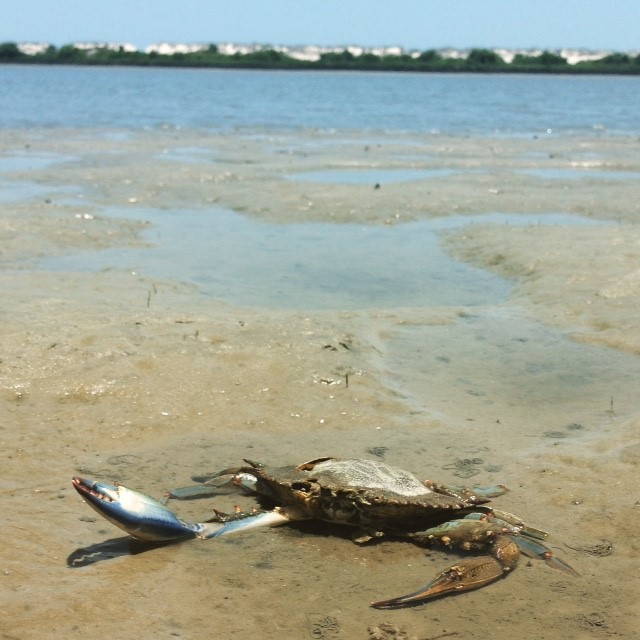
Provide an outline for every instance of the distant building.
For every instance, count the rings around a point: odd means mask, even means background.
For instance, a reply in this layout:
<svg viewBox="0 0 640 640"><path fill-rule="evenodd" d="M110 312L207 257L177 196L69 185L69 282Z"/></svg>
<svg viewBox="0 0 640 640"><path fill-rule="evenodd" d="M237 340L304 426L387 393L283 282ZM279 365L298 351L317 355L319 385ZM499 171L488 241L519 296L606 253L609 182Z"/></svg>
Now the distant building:
<svg viewBox="0 0 640 640"><path fill-rule="evenodd" d="M136 52L137 48L133 45L129 43L111 43L81 42L73 43L73 46L77 49L88 51L96 51L102 49L113 51Z"/></svg>
<svg viewBox="0 0 640 640"><path fill-rule="evenodd" d="M209 49L209 45L199 44L183 44L161 43L156 44L153 44L145 48L145 53L155 53L161 55L172 55L178 53L184 54L191 53L195 53Z"/></svg>
<svg viewBox="0 0 640 640"><path fill-rule="evenodd" d="M51 45L47 43L32 43L29 42L25 43L19 43L17 46L19 51L26 55L37 55L45 52Z"/></svg>
<svg viewBox="0 0 640 640"><path fill-rule="evenodd" d="M216 43L217 51L223 55L244 55L265 50L273 50L298 60L313 62L318 61L323 54L348 52L355 57L371 54L381 57L407 55L416 59L422 52L418 50L406 50L399 46L377 47L365 47L353 45L328 47L316 45L284 46L280 45L256 44ZM524 49L492 48L491 50L508 63L512 62L516 55L536 57L541 55L546 51L562 57L571 65L586 61L597 61L615 52L609 50L593 51L585 49L572 49L568 48L548 50L530 48ZM209 49L211 45L199 43L155 43L146 47L143 52L167 55L195 53ZM135 52L139 49L129 43L103 43L79 42L72 45L78 49L89 51L104 49L115 51ZM44 52L50 45L46 43L28 43L18 43L18 49L25 55L36 55ZM472 49L441 48L436 51L441 57L451 59L466 59ZM634 57L638 52L625 52Z"/></svg>

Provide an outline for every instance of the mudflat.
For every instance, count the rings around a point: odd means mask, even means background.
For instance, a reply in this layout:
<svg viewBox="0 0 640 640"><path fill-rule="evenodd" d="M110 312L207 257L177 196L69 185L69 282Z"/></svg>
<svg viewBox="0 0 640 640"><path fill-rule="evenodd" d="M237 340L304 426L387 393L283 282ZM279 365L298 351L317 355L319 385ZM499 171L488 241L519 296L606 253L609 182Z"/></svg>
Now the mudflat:
<svg viewBox="0 0 640 640"><path fill-rule="evenodd" d="M4 521L1 630L5 638L79 637L173 637L384 638L485 638L487 633L542 639L632 637L640 627L637 581L640 466L638 379L640 372L640 196L640 147L635 137L474 138L464 136L305 132L214 133L169 129L135 133L116 131L3 131L0 164L0 440L3 452L0 479ZM323 456L377 457L432 480L483 485L502 482L512 489L495 504L550 532L549 546L582 575L574 579L525 557L511 576L483 589L398 611L372 611L367 603L416 589L457 557L390 540L363 547L308 524L145 550L85 506L69 483L73 474L119 482L157 497L169 487L189 485L191 475L235 465L245 458L283 465ZM44 266L57 257L125 247L145 253L156 212L175 208L207 212L223 207L255 220L279 224L314 222L392 226L425 219L474 215L474 223L441 232L441 245L456 259L507 278L512 288L504 299L481 305L375 307L324 310L262 308L204 295L197 284L115 265L105 270L64 270ZM197 521L252 498L225 495L213 500L174 504L181 517ZM493 213L542 216L535 225L495 222ZM576 222L545 224L546 214L566 214ZM332 183L316 178L331 171Z"/></svg>

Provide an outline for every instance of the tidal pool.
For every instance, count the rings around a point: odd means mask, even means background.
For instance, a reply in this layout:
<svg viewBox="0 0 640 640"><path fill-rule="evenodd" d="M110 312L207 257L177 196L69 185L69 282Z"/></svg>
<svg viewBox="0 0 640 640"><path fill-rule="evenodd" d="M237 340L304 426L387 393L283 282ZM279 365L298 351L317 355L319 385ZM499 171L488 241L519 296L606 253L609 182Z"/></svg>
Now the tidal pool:
<svg viewBox="0 0 640 640"><path fill-rule="evenodd" d="M34 183L34 182L18 180L0 180L0 203L6 204L15 203L37 199L43 200L49 196L54 194L59 195L71 195L80 191L76 188L68 186L58 186L60 187Z"/></svg>
<svg viewBox="0 0 640 640"><path fill-rule="evenodd" d="M499 224L593 224L592 220L566 215L491 215L435 219L392 225L313 223L279 224L258 222L228 210L199 211L111 209L104 210L105 215L149 220L153 223L143 237L151 246L82 252L40 261L42 269L74 271L124 270L139 273L146 277L195 283L204 294L238 305L259 308L304 309L349 309L407 307L472 306L499 302L507 296L511 286L508 281L492 273L455 260L440 247L439 238L442 232L477 222Z"/></svg>
<svg viewBox="0 0 640 640"><path fill-rule="evenodd" d="M47 168L55 164L75 160L73 156L54 153L50 153L30 152L26 149L24 152L16 153L0 157L0 172L13 172L32 171Z"/></svg>
<svg viewBox="0 0 640 640"><path fill-rule="evenodd" d="M640 174L632 171L619 171L577 167L568 169L556 168L547 168L529 169L518 171L521 173L539 178L562 180L596 179L599 180L625 180L640 179Z"/></svg>
<svg viewBox="0 0 640 640"><path fill-rule="evenodd" d="M368 169L355 168L349 169L318 170L288 174L287 179L295 181L334 184L345 184L370 185L417 181L422 179L444 177L455 174L456 170L447 168L437 169Z"/></svg>

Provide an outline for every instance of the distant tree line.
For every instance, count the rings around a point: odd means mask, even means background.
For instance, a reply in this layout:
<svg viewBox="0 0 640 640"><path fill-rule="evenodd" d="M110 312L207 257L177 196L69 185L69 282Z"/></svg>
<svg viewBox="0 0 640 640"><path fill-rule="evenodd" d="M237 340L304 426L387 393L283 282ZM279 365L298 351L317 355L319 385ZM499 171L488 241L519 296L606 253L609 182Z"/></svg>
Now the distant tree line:
<svg viewBox="0 0 640 640"><path fill-rule="evenodd" d="M508 64L497 53L489 49L472 49L465 58L455 58L443 57L437 50L426 50L416 57L408 55L376 55L368 52L357 56L346 50L322 54L317 61L299 60L273 48L246 53L224 54L219 52L215 43L198 52L186 53L161 54L154 52L126 51L122 46L117 50L101 47L90 49L80 48L70 45L58 47L50 46L38 54L24 54L15 42L0 43L0 63L88 65L112 65L131 66L241 68L252 69L284 69L295 70L308 69L331 70L442 72L605 74L640 74L640 55L632 56L622 53L614 53L599 60L570 64L561 56L548 51L536 56L519 54Z"/></svg>

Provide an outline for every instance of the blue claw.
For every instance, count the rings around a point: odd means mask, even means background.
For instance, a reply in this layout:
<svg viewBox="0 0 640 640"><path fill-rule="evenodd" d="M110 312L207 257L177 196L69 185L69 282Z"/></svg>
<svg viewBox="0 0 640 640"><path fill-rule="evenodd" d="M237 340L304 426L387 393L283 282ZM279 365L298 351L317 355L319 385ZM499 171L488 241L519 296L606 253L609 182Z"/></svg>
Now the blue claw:
<svg viewBox="0 0 640 640"><path fill-rule="evenodd" d="M196 537L200 531L201 526L184 522L159 502L150 497L122 486L90 481L79 477L73 477L72 482L73 486L92 508L112 523L136 538L147 541L162 542Z"/></svg>
<svg viewBox="0 0 640 640"><path fill-rule="evenodd" d="M146 495L123 486L91 481L75 476L72 480L73 486L92 508L116 526L138 539L155 542L165 542L196 538L207 539L257 527L276 526L287 523L294 519L300 519L300 516L292 518L289 513L277 508L272 511L233 514L229 516L219 516L211 521L203 523L191 523L183 521L158 501Z"/></svg>
<svg viewBox="0 0 640 640"><path fill-rule="evenodd" d="M215 520L198 525L200 529L196 536L203 539L209 539L220 536L243 531L255 528L279 526L290 522L295 519L290 517L283 509L277 508L271 511L261 511L245 513L240 513L229 516L222 517L219 521Z"/></svg>
<svg viewBox="0 0 640 640"><path fill-rule="evenodd" d="M553 568L561 571L566 574L577 578L580 574L563 560L554 556L552 551L545 546L525 535L515 535L511 537L522 553L527 556L544 560L547 565Z"/></svg>

